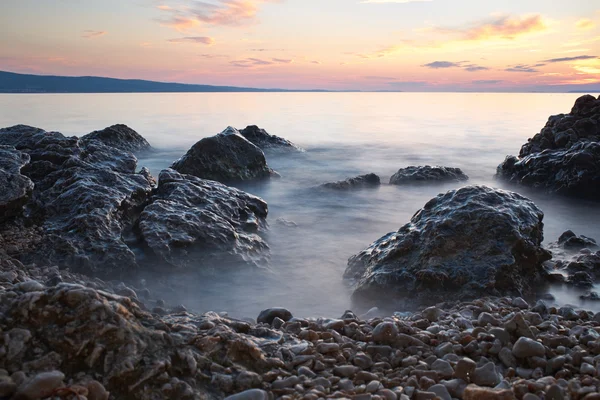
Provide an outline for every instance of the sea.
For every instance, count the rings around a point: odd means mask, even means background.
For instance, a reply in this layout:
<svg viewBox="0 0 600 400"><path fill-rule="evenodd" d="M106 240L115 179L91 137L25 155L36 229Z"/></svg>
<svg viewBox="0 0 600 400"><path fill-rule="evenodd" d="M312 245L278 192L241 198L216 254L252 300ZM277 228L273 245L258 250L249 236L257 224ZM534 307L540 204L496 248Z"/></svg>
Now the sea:
<svg viewBox="0 0 600 400"><path fill-rule="evenodd" d="M211 274L184 273L166 268L163 276L146 278L147 285L160 281L152 295L197 312L226 312L235 317L256 317L263 308L287 307L297 317L339 317L347 309L364 312L370 304L354 304L351 299L352 290L342 278L348 259L385 234L401 227L430 199L438 194L461 186L466 183L407 186L388 186L390 176L400 168L415 165L441 165L461 168L470 178L468 184L480 184L516 191L532 199L544 212L544 243L555 242L562 232L569 230L600 240L600 208L598 203L561 197L511 185L495 179L496 168L508 154L517 155L522 144L542 129L549 115L569 112L579 94L503 93L155 93L149 94L0 94L0 127L24 124L78 136L118 123L126 124L144 136L157 151L139 158L139 167L146 166L156 175L181 156L198 140L218 133L230 126L242 128L248 125L257 125L302 147L306 152L289 154L267 154L268 164L281 174L281 179L245 185L241 188L264 199L269 205L269 230L264 234L273 254L267 269L246 268L219 270L218 265ZM372 172L380 176L383 184L379 188L345 192L327 192L315 190L316 185ZM568 304L600 312L600 302L584 302L578 298L583 292L557 285L549 289L558 305ZM390 298L390 311L406 311L395 307ZM281 218L296 224L282 224L275 222Z"/></svg>

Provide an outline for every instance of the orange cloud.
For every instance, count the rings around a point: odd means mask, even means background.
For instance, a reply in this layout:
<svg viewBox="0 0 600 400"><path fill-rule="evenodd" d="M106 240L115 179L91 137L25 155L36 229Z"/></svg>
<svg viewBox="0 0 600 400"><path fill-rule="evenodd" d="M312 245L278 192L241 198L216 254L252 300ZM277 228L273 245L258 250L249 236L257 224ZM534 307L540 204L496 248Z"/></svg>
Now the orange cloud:
<svg viewBox="0 0 600 400"><path fill-rule="evenodd" d="M171 39L168 40L168 42L175 43L189 43L202 44L211 45L215 43L214 38L210 37L206 37L202 36L203 37L186 37Z"/></svg>
<svg viewBox="0 0 600 400"><path fill-rule="evenodd" d="M91 39L99 37L107 34L107 32L105 31L99 31L89 30L85 30L82 36L84 38Z"/></svg>
<svg viewBox="0 0 600 400"><path fill-rule="evenodd" d="M166 5L157 6L159 10L172 14L168 18L160 21L163 25L172 27L179 31L184 31L196 26L204 24L209 25L215 25L238 26L247 24L254 21L259 10L259 6L264 3L277 2L281 0L220 0L220 4L214 4L203 2L196 2L189 0L184 5L177 7Z"/></svg>
<svg viewBox="0 0 600 400"><path fill-rule="evenodd" d="M596 26L595 22L590 19L584 18L585 19L581 19L576 22L576 26L577 28L586 30L587 29L592 29Z"/></svg>
<svg viewBox="0 0 600 400"><path fill-rule="evenodd" d="M441 33L455 33L460 35L463 40L507 39L511 40L526 34L541 32L547 29L547 25L540 15L534 15L530 16L501 16L491 20L484 21L477 23L470 27L465 29L441 28L434 29Z"/></svg>

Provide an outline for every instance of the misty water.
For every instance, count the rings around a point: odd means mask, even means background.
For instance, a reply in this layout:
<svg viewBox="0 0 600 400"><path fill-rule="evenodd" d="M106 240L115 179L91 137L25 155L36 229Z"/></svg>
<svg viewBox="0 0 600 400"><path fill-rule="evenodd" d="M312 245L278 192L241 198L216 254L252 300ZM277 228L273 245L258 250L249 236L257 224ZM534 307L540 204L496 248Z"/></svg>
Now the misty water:
<svg viewBox="0 0 600 400"><path fill-rule="evenodd" d="M541 129L549 115L568 112L578 94L393 93L199 93L195 94L94 94L0 95L0 127L22 123L77 136L117 123L126 124L142 134L158 151L139 160L139 166L148 166L155 175L182 155L199 139L216 134L229 125L240 128L254 124L294 142L307 151L299 154L267 154L268 164L282 175L280 179L240 187L266 200L269 206L269 230L265 235L272 252L269 270L245 269L221 271L216 265L212 273L185 274L175 271L147 278L149 285L162 288L161 296L171 303L181 303L196 311L226 311L237 317L255 317L261 309L274 306L288 307L295 315L337 317L350 308L360 311L369 308L369 304L351 304L351 290L341 278L349 258L383 235L404 225L418 209L437 194L462 185L387 186L390 176L403 166L428 164L460 167L470 178L469 184L482 184L515 190L531 198L545 213L545 243L555 241L564 230L571 229L577 233L600 239L600 208L597 203L567 199L508 185L494 179L495 169L507 154L518 154L520 146ZM316 185L370 172L378 174L384 183L380 188L346 192L314 190ZM578 291L557 286L551 290L560 304L569 303L600 311L600 303L581 303ZM291 227L275 222L280 217L298 225Z"/></svg>

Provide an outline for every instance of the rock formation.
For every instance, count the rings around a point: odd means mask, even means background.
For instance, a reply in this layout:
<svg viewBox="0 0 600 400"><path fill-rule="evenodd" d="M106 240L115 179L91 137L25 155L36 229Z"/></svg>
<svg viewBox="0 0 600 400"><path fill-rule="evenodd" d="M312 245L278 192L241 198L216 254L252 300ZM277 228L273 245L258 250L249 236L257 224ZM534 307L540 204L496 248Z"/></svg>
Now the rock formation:
<svg viewBox="0 0 600 400"><path fill-rule="evenodd" d="M151 150L151 147L147 140L134 130L123 124L116 124L99 131L95 131L80 138L83 143L93 140L98 141L108 146L136 154L145 151Z"/></svg>
<svg viewBox="0 0 600 400"><path fill-rule="evenodd" d="M390 184L399 185L415 183L438 182L443 182L454 181L458 182L465 181L469 179L459 168L446 167L440 166L428 166L411 166L398 170L390 179Z"/></svg>
<svg viewBox="0 0 600 400"><path fill-rule="evenodd" d="M303 150L290 141L278 136L270 135L266 130L262 129L255 125L250 125L243 129L239 130L239 133L249 141L264 151L272 150L285 151L303 151Z"/></svg>
<svg viewBox="0 0 600 400"><path fill-rule="evenodd" d="M361 188L376 187L380 185L380 177L373 173L368 173L370 174L361 175L344 180L322 184L320 187L337 190L347 190Z"/></svg>

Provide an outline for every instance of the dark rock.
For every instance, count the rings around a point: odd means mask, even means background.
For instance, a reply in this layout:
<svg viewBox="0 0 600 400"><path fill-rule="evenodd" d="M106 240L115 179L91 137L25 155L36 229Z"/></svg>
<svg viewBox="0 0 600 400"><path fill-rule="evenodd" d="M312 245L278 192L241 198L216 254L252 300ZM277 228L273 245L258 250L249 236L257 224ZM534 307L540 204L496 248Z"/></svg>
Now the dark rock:
<svg viewBox="0 0 600 400"><path fill-rule="evenodd" d="M13 216L18 215L22 212L23 207L29 198L33 190L34 186L33 182L27 177L21 174L21 168L25 165L29 163L30 157L25 153L20 152L13 147L0 145L0 221Z"/></svg>
<svg viewBox="0 0 600 400"><path fill-rule="evenodd" d="M459 168L446 167L440 166L411 166L398 170L390 179L390 184L398 185L423 182L440 182L457 181L455 182L465 181L469 179Z"/></svg>
<svg viewBox="0 0 600 400"><path fill-rule="evenodd" d="M158 187L148 206L142 211L139 222L139 229L144 242L160 260L174 266L183 268L201 266L209 262L222 263L235 262L244 262L252 264L262 264L268 256L269 248L257 233L265 227L268 210L267 204L261 199L231 187L215 182L188 175L183 175L171 169L160 172Z"/></svg>
<svg viewBox="0 0 600 400"><path fill-rule="evenodd" d="M322 184L321 187L329 189L342 190L346 190L358 188L372 187L376 187L380 185L380 177L373 173L369 173L344 180Z"/></svg>
<svg viewBox="0 0 600 400"><path fill-rule="evenodd" d="M479 186L469 186L442 194L431 200L404 227L379 239L365 250L350 258L345 277L356 281L355 297L370 297L383 299L387 296L409 297L413 302L432 303L459 297L473 297L486 294L517 294L530 293L546 274L542 263L550 258L550 253L541 247L543 236L543 213L528 199L516 193Z"/></svg>
<svg viewBox="0 0 600 400"><path fill-rule="evenodd" d="M543 129L525 144L522 147L518 157L508 156L502 164L498 167L497 176L512 182L543 189L548 191L598 200L600 192L600 125L600 100L588 95L578 98L570 113L551 116Z"/></svg>
<svg viewBox="0 0 600 400"><path fill-rule="evenodd" d="M579 271L569 275L567 283L577 287L584 288L589 288L593 287L594 282L591 276L587 272Z"/></svg>
<svg viewBox="0 0 600 400"><path fill-rule="evenodd" d="M266 130L262 129L255 125L250 125L243 129L239 130L239 133L249 141L264 151L271 150L301 151L303 151L298 146L287 140L278 136L270 135Z"/></svg>
<svg viewBox="0 0 600 400"><path fill-rule="evenodd" d="M268 167L263 151L243 137L235 128L229 127L224 131L217 135L205 138L196 143L185 155L174 163L171 168L181 173L192 175L204 179L208 179L223 182L231 182L264 179L277 175L274 171Z"/></svg>
<svg viewBox="0 0 600 400"><path fill-rule="evenodd" d="M597 248L598 246L595 240L591 238L582 235L578 236L570 230L568 230L561 235L558 240L558 245L559 245L566 249L573 250L579 250L585 248Z"/></svg>
<svg viewBox="0 0 600 400"><path fill-rule="evenodd" d="M112 147L125 151L133 153L137 153L150 150L152 148L145 138L144 138L134 130L123 124L118 124L106 128L102 130L93 132L81 137L81 141L84 143L95 140Z"/></svg>
<svg viewBox="0 0 600 400"><path fill-rule="evenodd" d="M288 310L284 308L270 308L265 310L261 311L257 319L257 323L264 323L271 324L275 318L279 318L286 322L292 319L292 313Z"/></svg>
<svg viewBox="0 0 600 400"><path fill-rule="evenodd" d="M591 291L582 296L581 294L580 299L584 300L595 301L600 301L600 295L597 293L599 292Z"/></svg>

